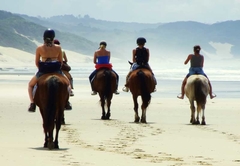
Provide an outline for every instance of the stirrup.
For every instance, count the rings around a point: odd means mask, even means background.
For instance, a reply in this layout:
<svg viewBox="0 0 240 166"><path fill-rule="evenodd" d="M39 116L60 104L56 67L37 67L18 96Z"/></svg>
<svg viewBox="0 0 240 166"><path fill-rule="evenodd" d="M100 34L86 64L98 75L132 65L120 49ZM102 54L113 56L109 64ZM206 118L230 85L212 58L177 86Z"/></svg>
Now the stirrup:
<svg viewBox="0 0 240 166"><path fill-rule="evenodd" d="M121 93L117 90L113 93L117 95Z"/></svg>
<svg viewBox="0 0 240 166"><path fill-rule="evenodd" d="M72 90L71 90L69 95L72 96L74 96L74 94Z"/></svg>
<svg viewBox="0 0 240 166"><path fill-rule="evenodd" d="M35 103L31 103L28 109L29 112L35 112L36 108L36 104Z"/></svg>
<svg viewBox="0 0 240 166"><path fill-rule="evenodd" d="M129 92L129 88L125 86L126 87L124 87L121 89L125 92Z"/></svg>
<svg viewBox="0 0 240 166"><path fill-rule="evenodd" d="M97 95L97 92L96 91L92 91L91 94L92 95Z"/></svg>
<svg viewBox="0 0 240 166"><path fill-rule="evenodd" d="M68 101L65 107L65 110L72 110L72 106L70 102Z"/></svg>

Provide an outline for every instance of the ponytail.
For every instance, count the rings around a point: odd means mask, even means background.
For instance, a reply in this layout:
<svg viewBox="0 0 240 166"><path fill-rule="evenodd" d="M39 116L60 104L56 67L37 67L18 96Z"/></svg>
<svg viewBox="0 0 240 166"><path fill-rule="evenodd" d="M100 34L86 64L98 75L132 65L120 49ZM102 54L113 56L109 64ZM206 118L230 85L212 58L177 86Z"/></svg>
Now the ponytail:
<svg viewBox="0 0 240 166"><path fill-rule="evenodd" d="M47 47L52 47L52 41L54 41L50 38L47 38L43 41L46 43Z"/></svg>

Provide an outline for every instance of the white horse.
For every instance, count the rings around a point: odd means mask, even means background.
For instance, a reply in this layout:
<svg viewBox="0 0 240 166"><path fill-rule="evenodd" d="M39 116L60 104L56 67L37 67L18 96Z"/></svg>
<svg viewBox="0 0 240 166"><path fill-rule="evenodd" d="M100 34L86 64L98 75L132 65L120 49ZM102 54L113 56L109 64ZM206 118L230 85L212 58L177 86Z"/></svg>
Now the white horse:
<svg viewBox="0 0 240 166"><path fill-rule="evenodd" d="M202 120L201 124L204 125L206 125L204 113L206 101L207 101L207 97L209 93L209 85L208 80L205 76L201 75L190 75L192 76L188 77L187 82L185 86L185 93L188 98L190 103L191 115L190 123L195 124L200 124L199 119L199 114L202 110ZM195 110L194 101L196 101L197 109L197 116L195 119Z"/></svg>

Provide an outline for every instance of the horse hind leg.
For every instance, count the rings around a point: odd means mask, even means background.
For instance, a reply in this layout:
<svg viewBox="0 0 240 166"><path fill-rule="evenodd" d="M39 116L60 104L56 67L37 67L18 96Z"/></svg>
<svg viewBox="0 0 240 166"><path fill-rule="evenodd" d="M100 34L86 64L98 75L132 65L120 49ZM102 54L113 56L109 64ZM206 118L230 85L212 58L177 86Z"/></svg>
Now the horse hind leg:
<svg viewBox="0 0 240 166"><path fill-rule="evenodd" d="M147 123L146 120L146 109L142 104L141 108L142 110L141 123Z"/></svg>
<svg viewBox="0 0 240 166"><path fill-rule="evenodd" d="M61 127L62 121L62 116L59 116L56 120L56 131L54 143L54 147L55 149L59 149L58 139L59 131Z"/></svg>
<svg viewBox="0 0 240 166"><path fill-rule="evenodd" d="M104 97L101 97L101 102L102 114L101 119L104 120L106 119L105 104L105 102Z"/></svg>
<svg viewBox="0 0 240 166"><path fill-rule="evenodd" d="M191 116L190 123L195 124L196 121L195 116L195 110L194 101L190 101L190 102Z"/></svg>
<svg viewBox="0 0 240 166"><path fill-rule="evenodd" d="M107 103L107 107L108 111L107 109L107 114L105 115L105 119L109 119L111 115L110 111L111 101L112 100L108 100Z"/></svg>
<svg viewBox="0 0 240 166"><path fill-rule="evenodd" d="M46 132L45 133L45 139L44 146L42 147L47 148L48 146L48 136Z"/></svg>
<svg viewBox="0 0 240 166"><path fill-rule="evenodd" d="M194 124L200 124L199 117L199 115L201 111L201 107L199 106L197 106L197 115L196 120Z"/></svg>
<svg viewBox="0 0 240 166"><path fill-rule="evenodd" d="M138 114L138 106L137 97L135 97L133 98L134 102L134 106L135 118L134 122L137 123L140 121L140 118Z"/></svg>
<svg viewBox="0 0 240 166"><path fill-rule="evenodd" d="M202 120L201 125L206 125L205 118L205 106L206 105L202 106Z"/></svg>

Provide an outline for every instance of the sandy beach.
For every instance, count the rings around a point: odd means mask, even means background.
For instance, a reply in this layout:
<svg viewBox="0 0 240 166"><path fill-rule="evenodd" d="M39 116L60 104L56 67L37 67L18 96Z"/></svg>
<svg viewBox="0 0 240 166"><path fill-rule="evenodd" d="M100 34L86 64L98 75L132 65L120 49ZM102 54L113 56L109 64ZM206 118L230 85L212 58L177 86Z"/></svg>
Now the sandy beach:
<svg viewBox="0 0 240 166"><path fill-rule="evenodd" d="M158 92L152 94L152 100L147 112L147 124L137 124L133 123L134 118L133 105L131 94L122 92L120 95L115 95L112 101L111 114L111 120L106 121L100 120L101 114L101 109L99 103L99 96L90 96L90 87L87 83L87 79L79 78L75 78L74 90L75 96L70 98L73 108L71 111L65 111L66 125L62 126L59 138L60 150L49 150L43 148L44 136L41 116L38 109L35 113L29 113L27 110L29 103L27 92L27 84L32 75L2 75L0 77L0 95L1 99L0 104L0 157L1 165L7 166L18 165L39 165L101 166L111 165L118 166L134 165L145 166L157 165L176 166L192 166L196 165L221 166L229 166L240 165L240 135L239 130L240 122L239 118L240 114L239 98L217 98L212 100L208 99L205 115L207 126L195 125L189 125L190 113L189 104L187 99L181 100L177 99L175 95L170 97L165 97L160 94L165 92L159 88ZM160 81L158 87L164 83Z"/></svg>

